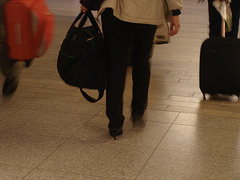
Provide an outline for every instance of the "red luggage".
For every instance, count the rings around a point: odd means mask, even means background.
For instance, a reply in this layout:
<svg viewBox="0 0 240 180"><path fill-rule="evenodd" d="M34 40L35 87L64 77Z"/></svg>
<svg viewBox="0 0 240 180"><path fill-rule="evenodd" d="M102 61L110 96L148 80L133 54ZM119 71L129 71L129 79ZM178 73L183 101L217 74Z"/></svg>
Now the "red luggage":
<svg viewBox="0 0 240 180"><path fill-rule="evenodd" d="M53 14L49 10L47 4L45 0L9 0L5 6L5 15L7 35L7 42L9 50L9 58L17 60L29 60L38 57L42 56L47 50L53 38L54 24L54 18Z"/></svg>

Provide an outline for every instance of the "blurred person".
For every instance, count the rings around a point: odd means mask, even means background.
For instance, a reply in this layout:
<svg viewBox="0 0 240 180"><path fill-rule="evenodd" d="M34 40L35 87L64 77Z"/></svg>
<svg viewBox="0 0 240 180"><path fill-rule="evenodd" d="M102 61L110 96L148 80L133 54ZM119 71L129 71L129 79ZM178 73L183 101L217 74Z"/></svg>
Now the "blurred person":
<svg viewBox="0 0 240 180"><path fill-rule="evenodd" d="M19 75L21 67L21 63L8 58L8 52L6 42L6 35L4 17L4 6L7 1L8 0L0 0L0 68L2 72L5 77L5 79L2 90L2 94L5 95L12 95L16 90L18 86L19 82Z"/></svg>
<svg viewBox="0 0 240 180"><path fill-rule="evenodd" d="M221 35L221 27L222 19L220 14L213 5L213 1L215 0L208 0L209 21L209 36L212 37L220 37ZM230 6L232 11L232 31L226 33L226 37L237 37L238 35L239 25L240 7L240 0L231 0ZM204 0L199 0L199 2L204 2ZM220 1L226 1L224 0L217 0Z"/></svg>
<svg viewBox="0 0 240 180"><path fill-rule="evenodd" d="M109 127L109 134L115 138L123 133L122 129L125 118L123 114L123 95L125 83L127 65L128 65L129 54L131 54L132 64L133 94L131 106L132 109L131 118L134 124L137 121L141 121L147 106L148 93L150 77L150 67L149 56L151 52L153 40L157 25L159 25L165 21L164 17L163 0L104 0L101 5L99 11L99 15L101 15L103 32L107 50L108 52L108 76L106 92L106 113L109 120L108 129ZM178 33L180 26L180 20L179 15L181 14L182 4L182 0L166 0L169 8L172 12L169 35L173 36ZM81 9L84 13L88 9L92 9L93 5L99 0L80 0L81 5Z"/></svg>

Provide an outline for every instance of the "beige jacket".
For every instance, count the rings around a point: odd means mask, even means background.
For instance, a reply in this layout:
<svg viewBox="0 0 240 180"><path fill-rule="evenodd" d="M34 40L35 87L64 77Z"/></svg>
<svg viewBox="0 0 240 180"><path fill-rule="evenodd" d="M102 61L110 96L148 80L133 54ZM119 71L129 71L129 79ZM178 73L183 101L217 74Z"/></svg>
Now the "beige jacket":
<svg viewBox="0 0 240 180"><path fill-rule="evenodd" d="M112 8L113 10L113 15L119 19L127 22L138 23L146 24L159 25L165 22L163 0L104 0L104 1L101 5L99 12L100 15L106 8ZM166 0L169 10L177 10L177 9L181 10L182 8L182 0Z"/></svg>

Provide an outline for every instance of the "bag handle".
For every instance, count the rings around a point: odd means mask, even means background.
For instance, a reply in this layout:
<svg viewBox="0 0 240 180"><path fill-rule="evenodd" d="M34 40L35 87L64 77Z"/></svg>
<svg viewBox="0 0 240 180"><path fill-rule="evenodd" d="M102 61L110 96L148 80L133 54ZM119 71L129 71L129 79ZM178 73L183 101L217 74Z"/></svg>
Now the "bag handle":
<svg viewBox="0 0 240 180"><path fill-rule="evenodd" d="M84 88L80 88L80 90L83 96L89 101L93 103L98 101L103 97L104 93L104 91L98 89L99 93L98 98L96 99L88 95L83 89Z"/></svg>
<svg viewBox="0 0 240 180"><path fill-rule="evenodd" d="M100 33L101 33L101 31L91 11L92 10L87 10L86 13L85 13L90 20L90 21L95 29Z"/></svg>
<svg viewBox="0 0 240 180"><path fill-rule="evenodd" d="M86 22L87 18L87 15L85 14L81 11L76 18L72 24L71 27L75 26L75 25L81 18L80 24L79 22L78 28L82 28Z"/></svg>
<svg viewBox="0 0 240 180"><path fill-rule="evenodd" d="M71 27L73 26L80 20L84 13L81 11L75 19L72 24Z"/></svg>
<svg viewBox="0 0 240 180"><path fill-rule="evenodd" d="M72 24L71 27L74 26L75 26L75 25L81 18L80 24L79 22L78 28L82 28L86 22L87 18L88 17L91 23L96 30L100 33L101 33L101 31L91 11L92 10L87 10L85 14L83 13L85 12L81 11Z"/></svg>

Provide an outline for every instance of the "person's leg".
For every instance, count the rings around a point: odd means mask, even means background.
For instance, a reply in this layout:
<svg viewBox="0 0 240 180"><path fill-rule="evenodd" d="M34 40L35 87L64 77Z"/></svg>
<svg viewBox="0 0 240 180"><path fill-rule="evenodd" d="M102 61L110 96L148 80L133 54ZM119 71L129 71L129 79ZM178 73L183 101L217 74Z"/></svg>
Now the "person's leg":
<svg viewBox="0 0 240 180"><path fill-rule="evenodd" d="M3 95L10 95L14 93L18 86L18 79L20 68L19 63L17 63L14 61L8 58L7 52L6 39L6 35L4 23L4 5L6 1L7 0L0 0L0 68L2 72L6 79L5 80L2 90Z"/></svg>
<svg viewBox="0 0 240 180"><path fill-rule="evenodd" d="M130 24L122 21L113 16L111 9L107 9L102 15L102 21L104 36L108 52L109 59L108 64L108 78L107 82L106 101L106 113L110 121L109 124L109 128L117 128L122 127L124 121L123 110L123 94L125 83L127 64L129 52L130 36Z"/></svg>
<svg viewBox="0 0 240 180"><path fill-rule="evenodd" d="M227 33L226 32L226 37L236 37L238 36L239 24L240 8L240 0L232 0L231 4L232 16L233 16L232 19L232 31Z"/></svg>
<svg viewBox="0 0 240 180"><path fill-rule="evenodd" d="M216 9L212 4L213 0L208 0L208 4L209 16L209 37L221 37L221 21L222 23L221 17L219 13Z"/></svg>
<svg viewBox="0 0 240 180"><path fill-rule="evenodd" d="M156 26L152 25L134 24L133 27L133 37L132 56L133 60L132 67L133 89L132 110L132 119L133 121L137 120L141 118L147 106L148 93L150 77L150 64L149 59L152 48L154 35L156 30Z"/></svg>
<svg viewBox="0 0 240 180"><path fill-rule="evenodd" d="M0 45L0 67L3 74L6 77L2 90L3 95L9 95L13 94L16 90L18 86L19 80L19 75L21 67L20 62L16 62L12 60L7 57L7 49L5 45Z"/></svg>

